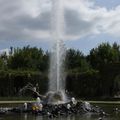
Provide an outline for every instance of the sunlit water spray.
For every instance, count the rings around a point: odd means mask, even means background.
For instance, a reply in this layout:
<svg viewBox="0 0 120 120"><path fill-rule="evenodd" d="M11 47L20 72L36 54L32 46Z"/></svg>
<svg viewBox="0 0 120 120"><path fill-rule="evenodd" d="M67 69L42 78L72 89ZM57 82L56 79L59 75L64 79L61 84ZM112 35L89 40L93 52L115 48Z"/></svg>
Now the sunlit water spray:
<svg viewBox="0 0 120 120"><path fill-rule="evenodd" d="M65 80L64 63L66 50L65 47L63 40L64 42L64 13L63 0L52 0L52 10L51 25L52 29L51 27L51 34L53 42L53 47L51 52L50 69L49 80L50 78L49 83L49 91L57 92L58 91L64 92L65 88Z"/></svg>

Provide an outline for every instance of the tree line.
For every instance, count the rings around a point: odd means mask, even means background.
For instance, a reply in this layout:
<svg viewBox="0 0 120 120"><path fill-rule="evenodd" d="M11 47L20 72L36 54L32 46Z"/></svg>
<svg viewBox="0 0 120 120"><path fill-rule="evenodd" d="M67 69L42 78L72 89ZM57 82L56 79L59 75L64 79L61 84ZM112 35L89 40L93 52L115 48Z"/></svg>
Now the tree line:
<svg viewBox="0 0 120 120"><path fill-rule="evenodd" d="M65 66L65 70L67 74L66 81L66 90L70 93L80 97L108 97L119 96L120 94L120 46L116 43L112 44L112 45L108 43L103 43L101 44L95 48L91 49L88 55L84 55L80 50L72 49L68 49L66 52ZM43 93L47 91L48 78L50 55L49 51L43 51L41 48L26 46L22 48L15 48L11 47L8 55L4 53L0 55L0 85L7 84L5 85L10 86L4 90L1 86L0 89L0 96L14 96L18 91L18 87L19 89L22 87L27 83L31 81L33 81L31 83L35 84L39 83L40 92ZM11 87L12 88L12 92L10 94L10 92ZM43 86L41 85L45 86L47 87L41 87ZM42 79L45 78L44 80Z"/></svg>

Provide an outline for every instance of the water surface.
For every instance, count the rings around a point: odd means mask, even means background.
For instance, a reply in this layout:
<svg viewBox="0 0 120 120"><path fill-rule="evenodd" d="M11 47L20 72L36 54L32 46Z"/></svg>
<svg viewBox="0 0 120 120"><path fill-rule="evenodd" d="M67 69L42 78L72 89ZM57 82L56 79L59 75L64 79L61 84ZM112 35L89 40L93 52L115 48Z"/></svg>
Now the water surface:
<svg viewBox="0 0 120 120"><path fill-rule="evenodd" d="M100 115L90 113L82 114L84 115L69 116L63 116L58 118L54 118L54 120L97 120L101 117L104 119L102 120L120 120L120 112L116 112L112 110L117 107L118 108L120 109L120 105L106 105L100 104L102 105L98 105L102 107L104 111L108 113L109 115L105 117L100 116ZM48 117L43 117L38 115L26 114L6 114L8 115L4 115L0 116L0 120L48 120Z"/></svg>

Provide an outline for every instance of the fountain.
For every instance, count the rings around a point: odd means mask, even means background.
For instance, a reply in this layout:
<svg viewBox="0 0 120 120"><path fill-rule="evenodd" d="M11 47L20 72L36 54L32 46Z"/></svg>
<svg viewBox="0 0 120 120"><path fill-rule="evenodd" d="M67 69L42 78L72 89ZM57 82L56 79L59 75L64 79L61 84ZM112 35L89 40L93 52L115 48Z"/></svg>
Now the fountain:
<svg viewBox="0 0 120 120"><path fill-rule="evenodd" d="M49 81L49 87L48 91L49 91L46 95L47 100L49 104L52 103L61 103L66 102L65 89L65 78L64 63L66 52L65 46L63 40L64 42L64 13L63 0L52 0L52 4L51 21L51 40L52 38L53 47L51 53L50 64ZM38 96L41 98L44 98L42 96L31 89L29 90L31 90ZM29 88L31 88L27 86L27 90Z"/></svg>
<svg viewBox="0 0 120 120"><path fill-rule="evenodd" d="M37 101L33 103L24 103L24 105L22 106L8 109L2 108L0 110L0 114L9 113L7 112L19 113L23 112L24 113L29 113L38 114L42 116L47 116L50 118L52 118L60 116L75 115L88 112L91 113L95 113L100 114L104 116L107 114L98 107L95 107L91 105L88 102L78 101L73 98L69 101L66 101L65 88L65 78L64 63L66 51L64 43L64 13L63 0L52 0L53 4L52 11L51 27L52 26L51 30L51 34L53 41L53 48L51 54L50 68L49 79L49 92L45 95L47 96L40 95L39 92L37 92L34 86L30 83L29 83L24 87L21 90L20 88L20 93L21 93L26 90L29 90L33 92L37 97Z"/></svg>
<svg viewBox="0 0 120 120"><path fill-rule="evenodd" d="M60 96L57 98L63 98L59 101L65 101L65 93L64 95L65 87L65 78L64 65L65 55L66 51L65 46L63 41L64 39L64 13L63 0L52 0L52 6L53 4L52 8L51 27L51 35L53 42L53 48L51 54L50 65L49 82L49 91L52 91L52 95L53 97L51 98L50 96L51 99L55 98L54 96ZM53 101L55 100L51 100L49 101ZM58 102L58 99L56 99L57 100Z"/></svg>

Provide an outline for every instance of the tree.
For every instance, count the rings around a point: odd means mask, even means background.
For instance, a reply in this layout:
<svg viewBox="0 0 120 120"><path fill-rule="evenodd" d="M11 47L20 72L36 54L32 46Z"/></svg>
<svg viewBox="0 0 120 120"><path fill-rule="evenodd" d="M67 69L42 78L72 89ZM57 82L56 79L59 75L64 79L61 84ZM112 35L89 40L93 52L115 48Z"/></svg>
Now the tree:
<svg viewBox="0 0 120 120"><path fill-rule="evenodd" d="M4 62L0 57L0 69L4 69Z"/></svg>
<svg viewBox="0 0 120 120"><path fill-rule="evenodd" d="M20 48L14 49L14 54L11 56L10 57L8 61L8 67L11 69L21 69L36 70L45 71L47 68L48 63L48 59L49 59L46 53L45 54L41 48L39 49L35 47L31 48L29 47L31 46L26 46L28 47L23 47L21 50Z"/></svg>
<svg viewBox="0 0 120 120"><path fill-rule="evenodd" d="M103 65L111 63L119 62L119 55L120 57L119 53L120 55L119 46L117 46L115 42L112 47L109 43L102 43L102 44L97 47L98 48L94 48L90 51L90 55L88 55L88 59L93 68L98 69L100 69Z"/></svg>
<svg viewBox="0 0 120 120"><path fill-rule="evenodd" d="M68 51L67 49L66 60L66 64L67 70L73 70L77 72L80 71L78 72L83 71L90 69L89 68L89 64L87 62L85 57L82 52L78 51L80 50L69 49Z"/></svg>

